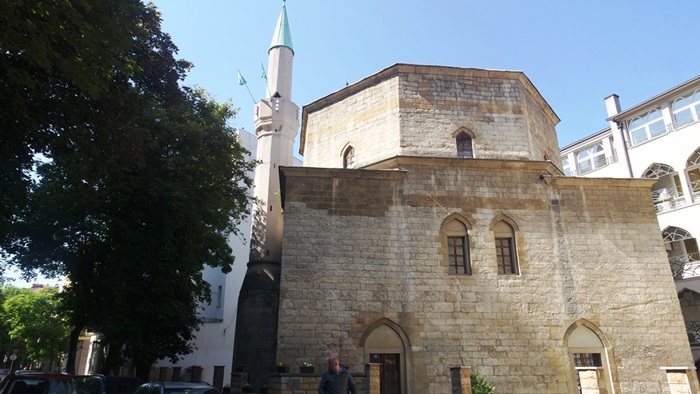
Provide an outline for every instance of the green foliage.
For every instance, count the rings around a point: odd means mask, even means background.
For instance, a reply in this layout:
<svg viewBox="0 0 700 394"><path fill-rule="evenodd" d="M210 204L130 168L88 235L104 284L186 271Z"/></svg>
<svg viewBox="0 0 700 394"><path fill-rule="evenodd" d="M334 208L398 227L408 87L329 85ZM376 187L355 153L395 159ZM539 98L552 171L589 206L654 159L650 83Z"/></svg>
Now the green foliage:
<svg viewBox="0 0 700 394"><path fill-rule="evenodd" d="M210 289L201 274L205 264L229 272L234 259L226 240L248 213L247 189L253 181L246 176L252 167L227 122L236 112L229 104L218 104L202 91L180 86L190 63L175 58L177 48L161 29L160 18L154 7L135 0L30 2L11 0L0 6L0 27L0 112L0 182L4 192L0 196L0 253L27 272L37 271L49 277L66 275L71 284L60 294L62 313L69 318L74 342L83 328L102 333L111 349L124 349L124 353L110 352L110 368L120 363L122 357L133 357L141 367L161 358L176 358L193 350L190 342L199 323L197 309L200 302L210 300ZM36 153L46 158L36 163Z"/></svg>
<svg viewBox="0 0 700 394"><path fill-rule="evenodd" d="M26 356L28 360L36 362L51 362L55 366L59 365L61 358L65 353L68 345L69 329L66 321L59 313L59 301L57 289L51 288L45 288L37 292L25 289L20 291L4 300L2 307L2 320L6 322L9 328L9 335L11 339L21 344L26 351Z"/></svg>
<svg viewBox="0 0 700 394"><path fill-rule="evenodd" d="M56 0L40 1L6 0L0 2L0 182L3 191L0 195L0 245L6 241L16 219L16 212L24 206L31 183L30 172L35 154L50 152L62 133L81 123L79 114L84 113L91 100L104 96L111 85L114 72L130 73L136 70L136 63L124 55L132 45L133 38L140 35L137 21L145 6L138 0L91 1L87 0L60 1Z"/></svg>
<svg viewBox="0 0 700 394"><path fill-rule="evenodd" d="M472 394L491 394L495 393L495 388L488 383L477 371L473 367L470 379L471 379Z"/></svg>

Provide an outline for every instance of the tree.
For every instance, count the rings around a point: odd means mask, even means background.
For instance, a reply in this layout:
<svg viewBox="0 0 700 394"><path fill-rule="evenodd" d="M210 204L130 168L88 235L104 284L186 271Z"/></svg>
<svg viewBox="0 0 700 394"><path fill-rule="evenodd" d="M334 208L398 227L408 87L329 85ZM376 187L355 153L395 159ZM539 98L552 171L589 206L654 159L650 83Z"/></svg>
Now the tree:
<svg viewBox="0 0 700 394"><path fill-rule="evenodd" d="M5 357L13 354L13 350L17 351L21 350L21 344L19 341L11 339L10 334L11 327L8 321L4 316L2 312L2 305L5 301L7 299L18 294L22 289L10 286L7 286L5 282L0 293L0 351L2 351ZM5 370L18 365L16 363L12 363L11 360L5 359L5 364L1 367Z"/></svg>
<svg viewBox="0 0 700 394"><path fill-rule="evenodd" d="M25 289L6 299L3 304L3 319L11 328L9 332L10 338L22 343L27 352L26 357L28 361L39 362L50 362L50 369L60 365L60 361L67 348L69 329L66 321L59 313L58 289L48 287L36 292Z"/></svg>
<svg viewBox="0 0 700 394"><path fill-rule="evenodd" d="M37 168L22 202L13 209L11 235L4 248L25 271L37 270L46 275L66 275L70 283L61 294L62 306L72 325L68 370L72 371L78 334L85 328L102 333L111 350L108 367L117 365L123 357L131 357L146 371L157 358L175 358L192 350L191 341L199 323L197 304L210 298L210 290L200 274L204 264L229 271L234 260L226 240L248 212L247 188L252 184L246 173L252 168L226 121L236 113L229 104L218 104L201 91L179 86L190 64L174 58L177 48L160 28L160 19L153 5L143 6L135 19L122 18L132 37L126 50L108 53L114 63L104 84L96 87L63 78L62 95L51 95L57 116L47 118L43 131L47 134L43 160L31 163ZM39 151L29 144L28 152ZM132 3L124 0L109 3Z"/></svg>
<svg viewBox="0 0 700 394"><path fill-rule="evenodd" d="M18 211L24 206L31 183L31 172L35 154L49 152L57 134L74 126L76 118L71 113L85 107L88 97L101 97L112 83L113 72L131 73L138 67L134 62L122 56L131 46L138 27L137 21L144 8L139 0L94 1L86 0L59 1L55 0L34 2L19 0L0 1L0 182L3 191L0 195L0 245L7 241Z"/></svg>

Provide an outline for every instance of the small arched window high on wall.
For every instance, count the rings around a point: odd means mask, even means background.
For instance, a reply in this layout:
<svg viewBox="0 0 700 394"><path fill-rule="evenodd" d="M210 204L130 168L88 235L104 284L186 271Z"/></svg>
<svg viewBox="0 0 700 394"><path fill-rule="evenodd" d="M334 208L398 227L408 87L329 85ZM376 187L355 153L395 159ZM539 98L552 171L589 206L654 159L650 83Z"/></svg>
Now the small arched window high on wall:
<svg viewBox="0 0 700 394"><path fill-rule="evenodd" d="M501 220L496 223L493 227L495 242L496 254L498 269L498 273L504 275L519 273L517 259L515 240L513 228L507 223Z"/></svg>
<svg viewBox="0 0 700 394"><path fill-rule="evenodd" d="M354 168L354 162L355 150L352 146L348 146L344 152L343 157L343 168L345 168L349 169Z"/></svg>
<svg viewBox="0 0 700 394"><path fill-rule="evenodd" d="M474 158L473 153L472 138L465 132L460 132L455 137L457 149L457 156L461 158Z"/></svg>

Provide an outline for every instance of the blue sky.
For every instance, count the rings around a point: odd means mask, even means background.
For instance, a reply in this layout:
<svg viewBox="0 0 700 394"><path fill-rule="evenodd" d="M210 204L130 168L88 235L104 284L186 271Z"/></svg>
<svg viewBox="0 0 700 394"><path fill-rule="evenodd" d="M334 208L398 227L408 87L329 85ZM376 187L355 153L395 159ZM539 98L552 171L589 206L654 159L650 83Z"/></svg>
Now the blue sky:
<svg viewBox="0 0 700 394"><path fill-rule="evenodd" d="M700 13L700 0L680 0L666 2L639 0L494 0L484 1L462 0L371 0L288 0L287 9L295 52L293 101L301 107L396 63L410 63L524 71L561 119L557 127L560 147L607 127L604 98L613 93L618 94L625 109L700 74L700 55L697 48L697 17ZM244 75L255 100L262 98L265 90L261 63L267 67L267 52L282 5L282 0L156 0L155 4L162 13L163 27L180 49L179 56L195 64L185 83L206 89L219 101L231 100L241 111L231 122L231 126L253 130L253 101L247 89L237 84L237 69ZM34 282L54 284L58 281L39 278ZM14 285L24 285L19 279Z"/></svg>
<svg viewBox="0 0 700 394"><path fill-rule="evenodd" d="M409 63L506 70L520 70L526 74L562 120L557 127L560 147L607 127L604 98L613 93L619 94L623 110L700 74L700 55L697 49L697 17L700 13L700 0L680 0L669 2L638 0L492 0L488 1L456 0L352 0L289 0L286 5L295 52L292 100L301 107L396 63ZM179 56L195 64L184 84L205 88L218 101L231 100L240 110L231 126L253 130L253 99L246 88L237 84L236 73L240 69L256 101L266 92L260 63L267 67L267 54L276 21L282 6L282 0L156 0L155 4L162 13L163 27L180 49Z"/></svg>

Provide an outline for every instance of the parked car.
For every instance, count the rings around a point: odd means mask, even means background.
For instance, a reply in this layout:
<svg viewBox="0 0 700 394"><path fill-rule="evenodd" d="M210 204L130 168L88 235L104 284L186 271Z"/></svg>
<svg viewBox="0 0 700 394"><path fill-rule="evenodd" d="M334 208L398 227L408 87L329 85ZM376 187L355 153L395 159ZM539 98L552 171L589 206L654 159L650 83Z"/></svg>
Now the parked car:
<svg viewBox="0 0 700 394"><path fill-rule="evenodd" d="M100 374L77 376L76 375L75 380L82 393L80 394L133 394L136 389L140 387L142 381L136 377L118 376L107 376Z"/></svg>
<svg viewBox="0 0 700 394"><path fill-rule="evenodd" d="M150 382L142 384L133 394L221 394L221 392L216 388L206 383L176 382Z"/></svg>
<svg viewBox="0 0 700 394"><path fill-rule="evenodd" d="M0 394L78 394L78 389L72 375L65 373L35 372L36 371L14 371L5 377L0 384Z"/></svg>

